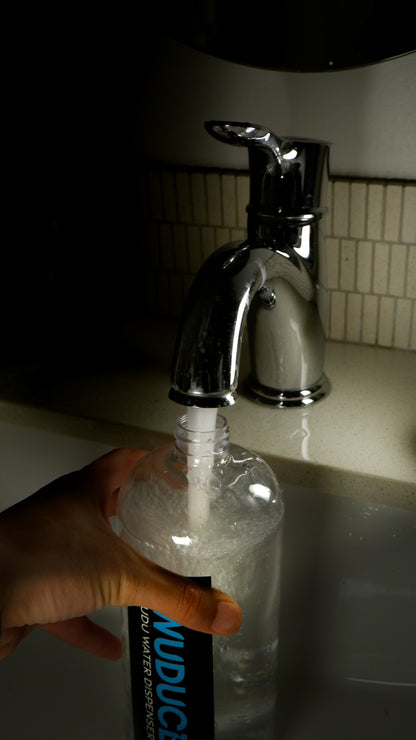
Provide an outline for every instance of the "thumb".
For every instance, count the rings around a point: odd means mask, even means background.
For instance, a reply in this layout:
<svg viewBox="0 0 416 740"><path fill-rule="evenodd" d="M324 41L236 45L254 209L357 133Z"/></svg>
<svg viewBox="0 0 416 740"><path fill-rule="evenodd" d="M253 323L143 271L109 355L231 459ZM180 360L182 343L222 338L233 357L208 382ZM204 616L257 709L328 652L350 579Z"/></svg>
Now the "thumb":
<svg viewBox="0 0 416 740"><path fill-rule="evenodd" d="M202 632L220 635L228 635L237 631L242 624L242 612L237 603L228 595L214 588L204 586L161 567L132 551L135 556L127 571L120 599L119 606L142 606L156 611L186 627Z"/></svg>

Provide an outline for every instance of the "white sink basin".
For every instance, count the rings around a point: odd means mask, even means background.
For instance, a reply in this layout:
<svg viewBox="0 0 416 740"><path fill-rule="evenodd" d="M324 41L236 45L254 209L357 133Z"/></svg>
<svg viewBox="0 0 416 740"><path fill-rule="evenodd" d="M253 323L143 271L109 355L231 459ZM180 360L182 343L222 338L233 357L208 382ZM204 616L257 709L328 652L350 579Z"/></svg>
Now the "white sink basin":
<svg viewBox="0 0 416 740"><path fill-rule="evenodd" d="M416 514L287 486L285 490L286 511L280 651L280 681L279 740L349 740L354 737L370 740L410 740L414 735L414 709L416 702ZM0 701L1 735L6 740L96 740L121 740L124 702L121 662L107 662L71 648L37 630L9 657L0 663ZM60 475L81 466L110 449L106 445L0 422L0 510ZM96 616L99 622L119 632L119 611L108 609Z"/></svg>
<svg viewBox="0 0 416 740"><path fill-rule="evenodd" d="M285 499L286 505L280 644L280 688L281 694L279 723L281 740L350 740L356 737L365 740L412 740L415 735L416 671L416 513L295 488L287 487Z"/></svg>

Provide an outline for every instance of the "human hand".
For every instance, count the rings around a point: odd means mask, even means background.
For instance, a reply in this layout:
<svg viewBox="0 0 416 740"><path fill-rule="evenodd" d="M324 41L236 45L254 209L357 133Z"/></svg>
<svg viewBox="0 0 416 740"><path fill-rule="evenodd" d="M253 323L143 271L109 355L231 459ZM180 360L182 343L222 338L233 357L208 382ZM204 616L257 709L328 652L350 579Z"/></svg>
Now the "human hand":
<svg viewBox="0 0 416 740"><path fill-rule="evenodd" d="M137 462L146 452L135 450L119 449L111 452L80 470L59 478L31 496L0 514L0 659L11 653L23 638L35 628L40 627L72 645L106 658L117 659L121 654L121 644L118 638L90 620L86 615L108 606L142 606L153 609L190 628L215 634L231 634L239 628L242 618L241 611L235 601L218 590L203 587L156 565L139 554L113 532L109 519L116 513L117 495L122 482L130 477Z"/></svg>

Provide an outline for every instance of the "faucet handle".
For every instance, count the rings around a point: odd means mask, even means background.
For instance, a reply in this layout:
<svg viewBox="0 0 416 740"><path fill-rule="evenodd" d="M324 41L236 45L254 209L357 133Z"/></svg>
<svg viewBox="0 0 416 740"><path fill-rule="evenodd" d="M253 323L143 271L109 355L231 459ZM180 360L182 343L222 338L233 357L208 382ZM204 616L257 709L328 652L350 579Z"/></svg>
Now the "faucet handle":
<svg viewBox="0 0 416 740"><path fill-rule="evenodd" d="M250 148L258 148L264 151L268 156L269 164L278 165L281 170L284 167L283 152L285 140L275 135L268 129L264 127L253 123L218 121L206 121L205 126L206 130L215 138L221 142L236 146L244 146Z"/></svg>
<svg viewBox="0 0 416 740"><path fill-rule="evenodd" d="M246 122L206 121L205 126L208 133L219 141L236 146L246 146L249 151L250 187L250 202L249 209L256 219L264 217L277 219L298 217L308 213L313 217L320 217L322 213L321 204L324 199L322 190L327 178L327 165L329 146L327 142L311 139L296 139L278 136L264 126Z"/></svg>
<svg viewBox="0 0 416 740"><path fill-rule="evenodd" d="M246 146L262 144L268 146L267 142L269 141L270 137L278 138L270 131L264 127L256 124L250 123L219 121L206 121L204 125L208 133L222 142L240 146Z"/></svg>

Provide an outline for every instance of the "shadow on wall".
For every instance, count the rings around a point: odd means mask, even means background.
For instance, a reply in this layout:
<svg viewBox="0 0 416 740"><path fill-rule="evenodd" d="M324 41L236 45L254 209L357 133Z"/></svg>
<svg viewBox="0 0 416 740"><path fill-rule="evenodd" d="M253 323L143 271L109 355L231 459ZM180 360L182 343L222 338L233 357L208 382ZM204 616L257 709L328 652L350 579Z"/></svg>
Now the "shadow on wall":
<svg viewBox="0 0 416 740"><path fill-rule="evenodd" d="M413 179L416 168L416 153L413 143L412 123L416 114L415 96L411 94L413 80L416 74L416 52L398 58L357 69L307 73L272 71L228 62L189 48L171 40L154 39L151 59L143 49L135 63L141 86L142 115L138 112L135 131L135 147L140 154L149 158L173 164L239 169L247 169L247 153L237 148L222 151L219 143L209 140L203 128L204 120L221 119L250 122L267 126L280 135L316 138L332 142L331 173L335 175L407 179Z"/></svg>
<svg viewBox="0 0 416 740"><path fill-rule="evenodd" d="M223 152L220 144L207 135L203 125L205 120L234 120L249 121L269 126L279 134L290 133L291 125L286 73L264 70L225 61L192 49L170 39L158 37L153 40L151 65L149 60L147 48L139 50L136 72L141 82L141 99L143 103L143 115L137 114L135 133L135 150L142 156L168 163L213 167L248 169L247 151L233 148Z"/></svg>

